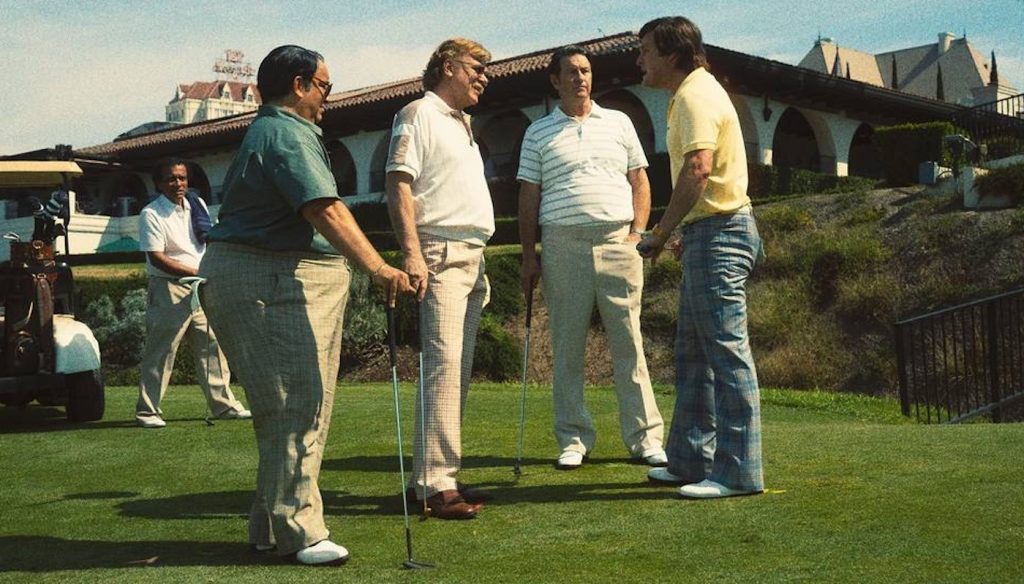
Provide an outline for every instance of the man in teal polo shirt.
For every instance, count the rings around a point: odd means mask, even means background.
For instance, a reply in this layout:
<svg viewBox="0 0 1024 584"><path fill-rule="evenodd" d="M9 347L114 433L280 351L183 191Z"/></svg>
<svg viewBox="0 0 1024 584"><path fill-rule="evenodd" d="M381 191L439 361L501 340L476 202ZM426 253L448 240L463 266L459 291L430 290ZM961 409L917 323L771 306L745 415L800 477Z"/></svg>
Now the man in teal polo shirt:
<svg viewBox="0 0 1024 584"><path fill-rule="evenodd" d="M349 555L345 548L330 541L317 481L329 427L339 363L343 315L347 299L351 261L385 288L391 306L399 293L413 292L406 274L386 264L367 239L338 195L319 126L331 86L329 71L320 53L289 44L272 50L260 65L257 84L264 102L245 137L226 176L219 223L210 231L208 250L199 270L205 279L204 304L211 326L217 330L223 349L245 389L252 412L259 453L256 496L249 517L249 541L254 550L292 555L302 564L344 563Z"/></svg>

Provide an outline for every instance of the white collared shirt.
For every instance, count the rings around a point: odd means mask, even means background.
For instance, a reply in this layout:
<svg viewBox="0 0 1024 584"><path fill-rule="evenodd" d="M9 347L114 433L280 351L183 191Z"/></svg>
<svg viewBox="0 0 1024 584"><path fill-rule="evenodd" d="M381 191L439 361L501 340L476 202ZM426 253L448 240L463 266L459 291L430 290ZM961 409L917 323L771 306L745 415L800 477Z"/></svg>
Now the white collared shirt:
<svg viewBox="0 0 1024 584"><path fill-rule="evenodd" d="M185 198L181 207L161 194L142 209L139 218L139 249L144 252L163 252L171 259L197 269L205 251L205 244L198 241L192 228L189 200ZM178 277L162 271L151 264L147 255L147 272L150 277L176 278ZM205 204L201 199L197 199L205 209Z"/></svg>
<svg viewBox="0 0 1024 584"><path fill-rule="evenodd" d="M478 146L472 135L469 116L450 107L435 93L428 91L423 97L405 106L394 118L386 172L407 172L412 178L412 192L418 231L446 239L466 241L484 246L494 231L493 207Z"/></svg>
<svg viewBox="0 0 1024 584"><path fill-rule="evenodd" d="M568 226L628 223L633 220L633 192L627 177L628 171L647 167L648 163L632 122L625 113L601 107L591 101L592 108L588 116L581 121L565 114L560 107L532 123L527 130L522 145L518 179L541 186L539 225Z"/></svg>

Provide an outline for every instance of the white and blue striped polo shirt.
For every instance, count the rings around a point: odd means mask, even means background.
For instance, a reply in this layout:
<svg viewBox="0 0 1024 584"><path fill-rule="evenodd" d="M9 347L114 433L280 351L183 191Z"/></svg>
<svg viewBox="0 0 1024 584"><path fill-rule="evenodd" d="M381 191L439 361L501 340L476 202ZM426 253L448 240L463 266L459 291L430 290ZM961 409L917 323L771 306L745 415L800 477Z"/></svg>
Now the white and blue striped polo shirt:
<svg viewBox="0 0 1024 584"><path fill-rule="evenodd" d="M602 108L592 102L591 114L581 122L567 115L559 108L532 123L527 130L522 145L518 179L541 186L539 225L574 226L629 222L633 220L632 189L627 179L627 171L647 167L648 163L632 122L627 115L619 111Z"/></svg>

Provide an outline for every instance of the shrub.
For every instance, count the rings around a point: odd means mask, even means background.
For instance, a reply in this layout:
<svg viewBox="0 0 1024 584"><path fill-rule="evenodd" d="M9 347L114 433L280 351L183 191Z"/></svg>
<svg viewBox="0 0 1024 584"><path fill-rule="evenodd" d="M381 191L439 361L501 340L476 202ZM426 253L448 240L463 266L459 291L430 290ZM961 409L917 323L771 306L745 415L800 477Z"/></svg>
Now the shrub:
<svg viewBox="0 0 1024 584"><path fill-rule="evenodd" d="M785 196L803 194L824 194L874 189L878 181L872 178L853 176L842 177L810 170L750 163L748 167L748 196L754 200L777 196Z"/></svg>
<svg viewBox="0 0 1024 584"><path fill-rule="evenodd" d="M109 296L103 295L86 307L81 318L92 330L100 346L103 363L118 366L138 366L145 338L146 289L136 289L124 295L117 310Z"/></svg>
<svg viewBox="0 0 1024 584"><path fill-rule="evenodd" d="M508 318L522 313L525 306L520 279L520 254L488 254L486 258L486 271L491 288L490 297L490 303L486 309L490 313L496 318L503 321Z"/></svg>
<svg viewBox="0 0 1024 584"><path fill-rule="evenodd" d="M761 234L766 238L773 238L785 233L815 228L815 223L813 217L806 209L791 205L775 205L768 207L759 207L756 213L757 226Z"/></svg>
<svg viewBox="0 0 1024 584"><path fill-rule="evenodd" d="M917 183L919 164L926 161L935 161L944 166L950 166L952 161L950 152L943 144L943 136L956 133L955 127L947 122L931 122L919 124L908 124L877 128L873 140L879 151L883 164L886 180L892 186L904 186Z"/></svg>
<svg viewBox="0 0 1024 584"><path fill-rule="evenodd" d="M1024 164L1016 164L1001 168L993 169L987 173L976 178L975 183L979 193L982 197L996 196L1001 195L1009 196L1015 205L1019 205L1024 196Z"/></svg>
<svg viewBox="0 0 1024 584"><path fill-rule="evenodd" d="M516 340L504 330L497 319L486 313L481 320L478 334L473 366L473 376L482 376L495 381L505 381L517 379L521 373L522 361L522 352Z"/></svg>
<svg viewBox="0 0 1024 584"><path fill-rule="evenodd" d="M384 304L383 291L372 283L370 276L361 270L353 268L343 327L343 342L344 352L351 355L361 355L378 347L387 341L387 325Z"/></svg>

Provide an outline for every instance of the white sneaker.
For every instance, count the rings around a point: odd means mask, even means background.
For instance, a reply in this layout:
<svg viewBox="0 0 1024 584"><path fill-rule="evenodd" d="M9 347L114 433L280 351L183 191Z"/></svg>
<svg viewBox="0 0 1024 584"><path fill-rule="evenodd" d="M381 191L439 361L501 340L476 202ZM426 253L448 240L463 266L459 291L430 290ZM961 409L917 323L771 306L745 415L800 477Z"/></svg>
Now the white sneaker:
<svg viewBox="0 0 1024 584"><path fill-rule="evenodd" d="M656 467L649 470L647 474L649 480L662 483L675 484L682 484L686 482L684 478L670 473L666 467Z"/></svg>
<svg viewBox="0 0 1024 584"><path fill-rule="evenodd" d="M732 489L716 482L707 479L698 483L685 485L679 488L679 495L687 498L704 499L718 498L756 494L761 491L745 491Z"/></svg>
<svg viewBox="0 0 1024 584"><path fill-rule="evenodd" d="M668 463L667 455L663 449L657 448L658 449L653 449L642 455L636 458L651 467L666 467Z"/></svg>
<svg viewBox="0 0 1024 584"><path fill-rule="evenodd" d="M325 539L312 546L302 549L296 553L296 560L300 563L307 565L338 565L343 564L349 559L349 551L344 547Z"/></svg>
<svg viewBox="0 0 1024 584"><path fill-rule="evenodd" d="M217 416L218 419L251 419L252 417L251 411L247 409L235 410L237 409L229 409L222 413Z"/></svg>
<svg viewBox="0 0 1024 584"><path fill-rule="evenodd" d="M152 415L136 416L136 422L138 426L145 428L163 428L168 424L158 415Z"/></svg>
<svg viewBox="0 0 1024 584"><path fill-rule="evenodd" d="M559 470L571 470L579 468L582 464L584 459L584 455L578 451L566 450L561 453L556 463L556 468Z"/></svg>

